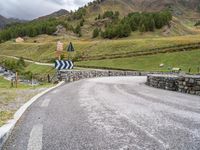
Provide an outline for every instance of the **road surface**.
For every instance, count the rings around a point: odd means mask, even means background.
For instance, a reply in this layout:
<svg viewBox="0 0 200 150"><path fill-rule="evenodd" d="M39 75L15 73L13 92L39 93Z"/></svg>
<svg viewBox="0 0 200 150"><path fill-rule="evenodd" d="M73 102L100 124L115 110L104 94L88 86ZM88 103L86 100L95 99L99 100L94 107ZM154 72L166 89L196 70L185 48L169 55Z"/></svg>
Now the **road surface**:
<svg viewBox="0 0 200 150"><path fill-rule="evenodd" d="M29 108L20 120L3 148L5 150L93 150L164 150L168 149L179 150L200 150L200 97L152 88L145 85L146 77L112 77L108 78L104 78L87 79L72 83L66 84L61 87L50 92L42 97Z"/></svg>

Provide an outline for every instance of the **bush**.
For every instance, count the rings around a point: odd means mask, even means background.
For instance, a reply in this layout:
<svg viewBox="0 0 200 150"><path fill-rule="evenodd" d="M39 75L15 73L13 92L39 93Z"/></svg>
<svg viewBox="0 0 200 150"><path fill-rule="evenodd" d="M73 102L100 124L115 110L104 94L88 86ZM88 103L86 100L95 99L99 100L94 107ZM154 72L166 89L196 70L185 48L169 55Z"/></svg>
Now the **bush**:
<svg viewBox="0 0 200 150"><path fill-rule="evenodd" d="M107 38L111 39L116 37L120 38L124 37L128 37L131 33L131 30L130 25L129 25L125 23L120 23L120 24L113 26L112 25L106 28L105 32L102 32L102 36L103 38Z"/></svg>
<svg viewBox="0 0 200 150"><path fill-rule="evenodd" d="M114 19L112 20L118 19L119 15L119 13L117 10L115 13L112 11L108 11L104 12L104 13L102 18L105 19L103 18L107 18ZM98 18L99 19L102 17L99 15Z"/></svg>
<svg viewBox="0 0 200 150"><path fill-rule="evenodd" d="M18 61L14 61L6 60L3 62L3 66L8 69L16 72L23 73L25 69L26 64L25 63L24 59L22 58L21 57Z"/></svg>
<svg viewBox="0 0 200 150"><path fill-rule="evenodd" d="M79 25L78 24L74 30L74 34L75 32L80 38L82 36L81 31L81 26Z"/></svg>
<svg viewBox="0 0 200 150"><path fill-rule="evenodd" d="M80 26L83 26L85 21L83 18L82 18L80 22Z"/></svg>
<svg viewBox="0 0 200 150"><path fill-rule="evenodd" d="M194 26L200 26L200 21L197 21Z"/></svg>
<svg viewBox="0 0 200 150"><path fill-rule="evenodd" d="M99 32L100 32L98 28L95 28L93 31L93 36L91 37L95 38L99 36Z"/></svg>
<svg viewBox="0 0 200 150"><path fill-rule="evenodd" d="M19 57L21 58L17 61L17 65L23 65L21 66L26 67L26 65L23 57Z"/></svg>
<svg viewBox="0 0 200 150"><path fill-rule="evenodd" d="M74 20L78 20L83 18L83 15L84 17L86 13L86 9L84 8L80 8L75 12L73 13L72 18Z"/></svg>

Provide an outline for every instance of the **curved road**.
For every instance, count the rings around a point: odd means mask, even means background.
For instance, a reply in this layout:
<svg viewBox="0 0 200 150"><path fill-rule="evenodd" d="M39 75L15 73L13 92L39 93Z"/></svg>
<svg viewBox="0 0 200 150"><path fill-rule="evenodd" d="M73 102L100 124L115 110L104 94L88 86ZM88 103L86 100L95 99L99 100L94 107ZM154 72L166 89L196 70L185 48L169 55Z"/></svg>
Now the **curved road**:
<svg viewBox="0 0 200 150"><path fill-rule="evenodd" d="M144 84L146 77L112 77L110 78L105 78L87 79L72 83L66 84L59 88L50 92L42 97L29 108L20 120L9 138L3 149L6 150L56 150L115 150L144 150L148 149L153 150L164 150L168 149L179 150L200 150L200 97L162 90L149 87Z"/></svg>

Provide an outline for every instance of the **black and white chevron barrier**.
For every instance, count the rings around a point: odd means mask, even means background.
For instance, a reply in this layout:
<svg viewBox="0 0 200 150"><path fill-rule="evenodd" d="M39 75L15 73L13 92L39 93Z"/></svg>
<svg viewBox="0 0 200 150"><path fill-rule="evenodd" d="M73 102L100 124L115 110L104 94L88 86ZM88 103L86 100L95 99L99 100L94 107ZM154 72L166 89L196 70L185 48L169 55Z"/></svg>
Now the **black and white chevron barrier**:
<svg viewBox="0 0 200 150"><path fill-rule="evenodd" d="M74 65L73 62L68 60L69 61L61 60L56 60L55 63L55 68L58 70L69 69L73 69Z"/></svg>

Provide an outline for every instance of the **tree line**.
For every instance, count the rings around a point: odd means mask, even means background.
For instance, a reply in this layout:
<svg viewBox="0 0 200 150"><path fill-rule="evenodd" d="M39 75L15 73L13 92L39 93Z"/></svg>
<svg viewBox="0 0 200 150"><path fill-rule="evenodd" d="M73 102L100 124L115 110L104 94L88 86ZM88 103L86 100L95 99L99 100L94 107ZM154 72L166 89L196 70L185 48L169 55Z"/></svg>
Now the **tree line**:
<svg viewBox="0 0 200 150"><path fill-rule="evenodd" d="M164 10L165 11L155 12L145 12L141 13L137 12L131 13L127 16L120 20L119 18L117 22L115 19L112 23L106 25L105 30L103 31L99 30L95 29L93 32L93 37L95 37L100 34L104 38L110 38L108 39L117 38L128 37L131 33L132 32L137 31L144 32L153 31L156 29L160 29L164 26L166 25L170 25L170 21L172 20L172 15L170 11ZM105 13L110 15L107 16L111 15L111 13ZM101 31L101 33L96 33L99 32L100 32Z"/></svg>
<svg viewBox="0 0 200 150"><path fill-rule="evenodd" d="M80 23L76 26L74 27L68 23L64 20L59 20L55 18L51 18L44 20L35 20L30 22L24 23L16 23L8 25L4 30L0 31L0 43L3 42L7 41L14 38L27 36L32 37L34 37L38 35L45 34L51 35L56 31L56 27L61 24L62 25L68 30L72 31L78 35L80 37L82 36L81 32L81 28L84 24L85 21L83 17L86 13L86 9L84 8L79 8L77 11L73 12L72 13L67 19L68 21L79 20L80 20Z"/></svg>
<svg viewBox="0 0 200 150"><path fill-rule="evenodd" d="M101 17L101 14L97 15L99 16L95 18L95 20L106 19L104 18L109 18L113 20L117 20L119 17L120 13L118 11L112 12L114 11L105 11L103 15Z"/></svg>
<svg viewBox="0 0 200 150"><path fill-rule="evenodd" d="M61 24L61 22L55 19L51 18L52 19L44 20L39 20L26 23L22 23L14 24L10 25L4 29L5 30L0 31L0 42L3 42L20 36L21 37L25 36L34 37L41 34L49 34L49 35L53 34L56 30L57 25Z"/></svg>

